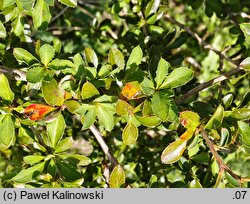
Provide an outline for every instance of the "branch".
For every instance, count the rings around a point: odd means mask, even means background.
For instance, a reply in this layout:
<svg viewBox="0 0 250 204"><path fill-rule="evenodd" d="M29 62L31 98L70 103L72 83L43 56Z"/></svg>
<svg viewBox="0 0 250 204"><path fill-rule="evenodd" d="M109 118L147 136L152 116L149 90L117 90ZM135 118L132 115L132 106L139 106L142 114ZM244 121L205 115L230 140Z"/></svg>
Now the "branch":
<svg viewBox="0 0 250 204"><path fill-rule="evenodd" d="M179 97L175 100L177 104L183 103L185 101L193 96L197 94L201 91L209 87L214 85L215 84L223 81L240 72L244 70L239 67L236 68L228 72L224 73L213 79L207 82L205 82L192 89L183 95Z"/></svg>
<svg viewBox="0 0 250 204"><path fill-rule="evenodd" d="M167 20L183 29L188 33L194 38L197 40L200 45L204 47L204 49L208 49L211 50L216 53L219 57L224 59L228 61L237 66L237 63L235 61L228 57L222 52L218 50L214 47L211 45L207 43L196 33L191 30L190 29L167 14L164 15Z"/></svg>
<svg viewBox="0 0 250 204"><path fill-rule="evenodd" d="M200 126L200 132L202 136L205 140L210 150L213 155L219 166L220 171L218 172L222 172L224 171L228 172L231 176L238 180L240 184L244 181L250 181L250 178L245 177L243 178L240 176L234 173L223 161L215 149L214 146L213 142L210 140L208 135L203 126Z"/></svg>
<svg viewBox="0 0 250 204"><path fill-rule="evenodd" d="M89 128L90 130L94 135L101 147L103 151L108 158L111 163L115 166L119 164L117 160L109 150L109 148L103 138L101 134L98 130L98 129L93 125Z"/></svg>

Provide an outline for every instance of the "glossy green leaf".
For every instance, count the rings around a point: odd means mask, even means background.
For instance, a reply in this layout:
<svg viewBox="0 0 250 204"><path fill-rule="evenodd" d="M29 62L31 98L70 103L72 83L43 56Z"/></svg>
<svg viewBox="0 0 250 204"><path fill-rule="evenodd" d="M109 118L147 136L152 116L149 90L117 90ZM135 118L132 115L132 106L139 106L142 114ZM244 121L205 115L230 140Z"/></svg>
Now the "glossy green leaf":
<svg viewBox="0 0 250 204"><path fill-rule="evenodd" d="M62 95L58 87L58 84L56 80L54 79L50 80L52 81L42 81L42 87L41 87L44 98L47 103L53 106L57 105L58 106L62 105L64 100Z"/></svg>
<svg viewBox="0 0 250 204"><path fill-rule="evenodd" d="M110 179L109 183L111 188L118 188L123 184L125 183L125 177L126 177L125 173L123 169L120 165L117 165L112 171L110 175Z"/></svg>
<svg viewBox="0 0 250 204"><path fill-rule="evenodd" d="M219 105L212 117L210 119L205 127L205 129L207 129L212 130L210 129L215 129L222 123L224 116L224 108L220 105Z"/></svg>
<svg viewBox="0 0 250 204"><path fill-rule="evenodd" d="M240 64L240 67L248 71L250 70L250 57L247 57L247 58L243 60ZM250 32L249 34L249 41L250 39ZM250 26L249 28L249 33L250 31Z"/></svg>
<svg viewBox="0 0 250 204"><path fill-rule="evenodd" d="M35 0L19 0L20 3L23 9L24 8L26 10L31 11L32 9L33 4Z"/></svg>
<svg viewBox="0 0 250 204"><path fill-rule="evenodd" d="M143 56L143 54L142 50L139 45L134 48L133 49L130 55L126 64L127 66L128 67L134 64L134 65L138 65L141 63Z"/></svg>
<svg viewBox="0 0 250 204"><path fill-rule="evenodd" d="M93 125L96 119L97 113L96 109L95 107L87 111L87 113L83 115L82 116L81 120L82 124L82 130L86 130L87 129L92 125Z"/></svg>
<svg viewBox="0 0 250 204"><path fill-rule="evenodd" d="M136 118L143 126L152 127L159 126L157 125L161 124L161 119L160 119L156 116L136 116Z"/></svg>
<svg viewBox="0 0 250 204"><path fill-rule="evenodd" d="M137 141L138 135L138 129L132 120L130 119L127 124L123 130L122 135L122 137L124 144L128 145L133 144Z"/></svg>
<svg viewBox="0 0 250 204"><path fill-rule="evenodd" d="M48 123L46 127L47 131L47 134L49 138L50 144L52 148L55 148L63 136L66 125L64 118L60 113L55 119Z"/></svg>
<svg viewBox="0 0 250 204"><path fill-rule="evenodd" d="M124 57L120 50L119 50L116 48L111 48L108 55L108 61L112 66L115 65L120 68L124 68L125 64Z"/></svg>
<svg viewBox="0 0 250 204"><path fill-rule="evenodd" d="M116 105L116 112L118 115L122 115L129 114L133 112L133 107L125 101L123 100L118 100L117 104Z"/></svg>
<svg viewBox="0 0 250 204"><path fill-rule="evenodd" d="M158 116L162 121L166 121L168 116L169 110L169 98L165 93L161 92L157 92L153 95L152 100L152 109L156 116Z"/></svg>
<svg viewBox="0 0 250 204"><path fill-rule="evenodd" d="M159 88L160 86L167 76L170 65L169 63L162 58L161 58L158 64L158 65L156 73L155 82L156 80L156 88Z"/></svg>
<svg viewBox="0 0 250 204"><path fill-rule="evenodd" d="M40 58L42 63L46 66L48 65L48 64L53 58L55 54L54 48L52 46L48 44L45 44L41 46L39 50Z"/></svg>
<svg viewBox="0 0 250 204"><path fill-rule="evenodd" d="M31 83L36 83L42 81L42 80L44 77L46 73L46 70L42 67L36 66L38 67L34 67L28 70L26 77L27 81Z"/></svg>
<svg viewBox="0 0 250 204"><path fill-rule="evenodd" d="M4 100L12 102L14 99L14 94L10 87L9 82L7 78L4 74L0 73L0 97Z"/></svg>
<svg viewBox="0 0 250 204"><path fill-rule="evenodd" d="M249 45L250 43L250 23L241 23L240 26L240 28L243 32L246 39L246 41Z"/></svg>
<svg viewBox="0 0 250 204"><path fill-rule="evenodd" d="M111 131L113 129L114 125L114 119L113 114L115 113L111 110L110 110L102 104L99 104L97 107L97 116L100 123L104 126L107 131Z"/></svg>
<svg viewBox="0 0 250 204"><path fill-rule="evenodd" d="M147 17L152 14L156 13L160 5L160 0L151 0L147 5L145 11L145 16Z"/></svg>
<svg viewBox="0 0 250 204"><path fill-rule="evenodd" d="M55 152L58 153L66 151L72 147L73 143L74 142L72 137L67 137L58 142L57 146L55 148Z"/></svg>
<svg viewBox="0 0 250 204"><path fill-rule="evenodd" d="M84 51L85 57L87 62L94 65L94 67L98 68L97 67L98 65L98 59L96 53L90 48L85 48Z"/></svg>
<svg viewBox="0 0 250 204"><path fill-rule="evenodd" d="M191 129L195 129L200 123L200 118L198 114L194 112L190 111L184 111L180 113L180 121L182 125L188 129L191 128Z"/></svg>
<svg viewBox="0 0 250 204"><path fill-rule="evenodd" d="M83 155L73 154L61 154L59 155L62 159L66 160L65 159L71 160L75 160L74 163L76 160L77 165L82 166L86 166L90 164L91 163L91 159L90 159L87 157Z"/></svg>
<svg viewBox="0 0 250 204"><path fill-rule="evenodd" d="M229 93L230 94L225 95L222 100L224 105L225 109L229 108L233 101L233 97L234 99L233 94Z"/></svg>
<svg viewBox="0 0 250 204"><path fill-rule="evenodd" d="M37 0L36 5L34 7L32 14L32 16L35 28L39 30L45 30L47 27L50 21L51 17L50 11L49 9L49 5L43 0Z"/></svg>
<svg viewBox="0 0 250 204"><path fill-rule="evenodd" d="M14 177L11 180L15 182L22 183L26 183L31 181L35 178L42 172L44 168L45 162L41 162L43 163L40 163L28 168L21 171Z"/></svg>
<svg viewBox="0 0 250 204"><path fill-rule="evenodd" d="M13 52L14 56L17 60L18 62L22 63L26 63L27 65L31 65L36 62L38 62L38 60L30 53L26 50L22 48L14 48Z"/></svg>
<svg viewBox="0 0 250 204"><path fill-rule="evenodd" d="M73 7L73 8L77 6L77 0L58 0L58 1L67 6L72 7Z"/></svg>
<svg viewBox="0 0 250 204"><path fill-rule="evenodd" d="M24 162L30 165L33 165L40 162L45 159L45 156L35 155L30 155L26 156L23 158Z"/></svg>
<svg viewBox="0 0 250 204"><path fill-rule="evenodd" d="M98 90L95 87L95 86L88 81L82 86L81 95L83 100L85 100L91 98L95 96L98 96L100 94Z"/></svg>
<svg viewBox="0 0 250 204"><path fill-rule="evenodd" d="M238 179L236 179L228 173L226 171L225 173L225 177L231 186L229 187L233 188L237 188L238 187L239 188L240 187L240 183L239 183Z"/></svg>
<svg viewBox="0 0 250 204"><path fill-rule="evenodd" d="M54 40L53 38L53 46L55 53L60 53L62 47L62 43L59 39L55 38Z"/></svg>
<svg viewBox="0 0 250 204"><path fill-rule="evenodd" d="M238 121L239 133L241 134L242 138L242 142L244 146L250 147L250 125L247 123L242 121Z"/></svg>
<svg viewBox="0 0 250 204"><path fill-rule="evenodd" d="M6 30L2 22L0 20L0 38L6 38Z"/></svg>
<svg viewBox="0 0 250 204"><path fill-rule="evenodd" d="M154 93L155 89L153 81L152 81L146 77L144 77L144 80L140 83L142 84L140 84L144 94L147 94L145 95L150 96Z"/></svg>
<svg viewBox="0 0 250 204"><path fill-rule="evenodd" d="M6 114L2 119L0 123L0 150L5 150L9 148L9 147L15 143L15 131L14 122L13 122L10 114Z"/></svg>
<svg viewBox="0 0 250 204"><path fill-rule="evenodd" d="M161 157L161 161L165 164L171 164L177 162L181 157L183 153L186 148L187 140L183 140L179 139L171 143L166 147L162 153Z"/></svg>
<svg viewBox="0 0 250 204"><path fill-rule="evenodd" d="M82 177L81 173L78 170L77 172L77 168L76 168L70 164L60 161L56 161L56 165L61 175L63 175L65 177L67 181L73 181L79 179L83 178Z"/></svg>
<svg viewBox="0 0 250 204"><path fill-rule="evenodd" d="M193 71L190 69L185 67L181 67L173 70L167 77L164 81L159 88L161 89L170 88L175 88L179 86L181 86L185 84L190 81L193 77Z"/></svg>
<svg viewBox="0 0 250 204"><path fill-rule="evenodd" d="M51 61L48 65L48 67L54 70L62 70L68 68L73 68L75 67L73 63L69 60L59 59L55 59Z"/></svg>

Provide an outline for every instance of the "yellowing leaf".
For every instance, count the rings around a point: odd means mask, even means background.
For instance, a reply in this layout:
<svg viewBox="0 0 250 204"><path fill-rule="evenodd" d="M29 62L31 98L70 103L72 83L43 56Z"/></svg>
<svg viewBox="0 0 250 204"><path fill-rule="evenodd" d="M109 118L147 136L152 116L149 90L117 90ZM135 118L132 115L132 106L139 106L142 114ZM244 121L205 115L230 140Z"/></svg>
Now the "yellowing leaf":
<svg viewBox="0 0 250 204"><path fill-rule="evenodd" d="M142 95L142 90L140 84L136 81L132 82L126 83L122 90L122 95L128 99L137 99L141 97Z"/></svg>
<svg viewBox="0 0 250 204"><path fill-rule="evenodd" d="M162 153L161 157L161 161L166 164L171 164L177 162L181 157L183 153L186 148L187 140L178 139L167 146Z"/></svg>
<svg viewBox="0 0 250 204"><path fill-rule="evenodd" d="M125 101L123 100L118 100L117 104L116 105L116 112L118 115L122 115L129 114L133 112L133 107Z"/></svg>
<svg viewBox="0 0 250 204"><path fill-rule="evenodd" d="M187 128L190 128L195 129L200 123L200 118L198 114L191 111L184 111L180 113L180 121L183 126Z"/></svg>
<svg viewBox="0 0 250 204"><path fill-rule="evenodd" d="M41 104L32 104L30 105L26 108L25 107L24 113L32 120L40 120L44 118L46 114L47 114L52 111L56 109L53 107Z"/></svg>
<svg viewBox="0 0 250 204"><path fill-rule="evenodd" d="M129 120L123 131L122 136L123 142L127 145L134 144L136 141L138 137L138 130L136 126L133 122L132 120Z"/></svg>
<svg viewBox="0 0 250 204"><path fill-rule="evenodd" d="M125 183L125 173L123 169L120 165L117 165L113 170L111 173L110 177L110 181L109 183L111 188L118 188L123 184Z"/></svg>
<svg viewBox="0 0 250 204"><path fill-rule="evenodd" d="M96 89L94 85L87 81L82 87L81 94L83 100L91 98L100 94L98 90Z"/></svg>

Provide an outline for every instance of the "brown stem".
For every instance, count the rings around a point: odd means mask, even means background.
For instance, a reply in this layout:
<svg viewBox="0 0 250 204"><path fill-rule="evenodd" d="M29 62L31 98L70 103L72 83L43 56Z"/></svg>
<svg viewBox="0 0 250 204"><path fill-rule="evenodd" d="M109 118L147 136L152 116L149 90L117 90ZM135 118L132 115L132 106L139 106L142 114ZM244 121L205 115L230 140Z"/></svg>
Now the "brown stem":
<svg viewBox="0 0 250 204"><path fill-rule="evenodd" d="M97 140L106 156L107 156L109 160L112 164L113 165L115 166L119 164L117 160L109 150L109 148L103 138L101 134L97 128L93 125L89 128L90 130L93 134Z"/></svg>
<svg viewBox="0 0 250 204"><path fill-rule="evenodd" d="M228 72L224 73L213 79L207 82L205 82L201 84L190 90L190 91L179 97L175 100L177 104L183 103L185 101L193 96L197 94L201 91L217 83L221 82L238 73L244 70L239 67L236 68Z"/></svg>
<svg viewBox="0 0 250 204"><path fill-rule="evenodd" d="M233 177L238 180L239 184L240 184L245 181L250 181L250 178L243 178L240 176L234 173L223 161L215 149L214 146L213 142L210 140L208 135L203 126L200 126L199 128L202 136L205 140L211 152L219 166L220 172L226 171L228 173Z"/></svg>
<svg viewBox="0 0 250 204"><path fill-rule="evenodd" d="M217 54L221 58L225 59L233 64L237 66L237 63L235 61L228 57L222 52L218 50L211 45L205 42L198 34L194 32L189 28L184 25L176 20L172 17L167 14L164 15L167 20L183 29L195 39L197 40L200 45L204 47L204 49L208 49L211 50Z"/></svg>

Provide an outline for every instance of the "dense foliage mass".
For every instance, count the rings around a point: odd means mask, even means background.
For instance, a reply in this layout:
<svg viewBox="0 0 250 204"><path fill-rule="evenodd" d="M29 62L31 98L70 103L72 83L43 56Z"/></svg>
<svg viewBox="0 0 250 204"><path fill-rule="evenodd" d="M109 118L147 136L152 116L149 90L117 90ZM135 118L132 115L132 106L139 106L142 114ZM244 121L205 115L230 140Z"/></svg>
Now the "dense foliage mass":
<svg viewBox="0 0 250 204"><path fill-rule="evenodd" d="M0 187L7 187L197 187L249 187L250 175L250 91L249 87L250 55L250 1L240 0L116 0L109 1L88 0L1 0L0 7Z"/></svg>

